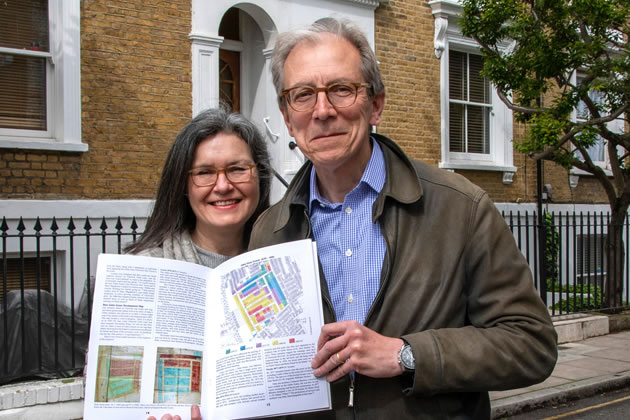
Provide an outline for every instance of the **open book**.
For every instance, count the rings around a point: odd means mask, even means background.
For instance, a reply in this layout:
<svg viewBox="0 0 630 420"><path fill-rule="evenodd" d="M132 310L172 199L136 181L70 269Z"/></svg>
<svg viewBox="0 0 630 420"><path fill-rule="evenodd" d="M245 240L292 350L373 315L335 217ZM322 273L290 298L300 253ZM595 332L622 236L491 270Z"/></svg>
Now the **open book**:
<svg viewBox="0 0 630 420"><path fill-rule="evenodd" d="M164 413L179 414L182 419L190 419L190 404L200 404L203 420L214 419L259 417L329 409L331 405L329 384L323 379L314 377L309 363L316 352L317 341L323 322L319 277L315 244L309 239L254 250L231 259L214 269L175 260L126 255L100 254L98 261L88 356L84 419L125 419L144 420L150 415L160 418Z"/></svg>

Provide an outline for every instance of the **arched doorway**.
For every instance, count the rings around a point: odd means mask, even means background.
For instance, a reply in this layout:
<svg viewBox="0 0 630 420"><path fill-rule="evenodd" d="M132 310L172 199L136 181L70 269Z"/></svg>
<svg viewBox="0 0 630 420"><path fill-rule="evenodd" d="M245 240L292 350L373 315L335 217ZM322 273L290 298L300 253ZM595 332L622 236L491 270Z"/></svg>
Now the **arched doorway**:
<svg viewBox="0 0 630 420"><path fill-rule="evenodd" d="M241 80L240 67L241 53L238 51L221 48L219 52L219 102L228 105L232 110L240 112L240 78ZM242 47L241 32L240 27L239 9L232 7L223 16L219 29L219 36L224 37L224 44L240 50Z"/></svg>
<svg viewBox="0 0 630 420"><path fill-rule="evenodd" d="M226 104L233 110L240 113L240 52L230 51L221 49L219 56L219 99L220 103Z"/></svg>
<svg viewBox="0 0 630 420"><path fill-rule="evenodd" d="M269 36L271 32L275 32L275 28L263 10L250 3L240 3L227 9L220 20L218 34L222 39L219 44L218 75L218 98L220 103L227 104L234 110L239 112L256 124L266 141L271 155L273 168L284 181L289 182L304 160L297 149L289 148L290 137L277 106L275 91L272 84L269 64L271 53ZM272 201L276 201L283 195L285 188L279 179L274 178L271 195Z"/></svg>

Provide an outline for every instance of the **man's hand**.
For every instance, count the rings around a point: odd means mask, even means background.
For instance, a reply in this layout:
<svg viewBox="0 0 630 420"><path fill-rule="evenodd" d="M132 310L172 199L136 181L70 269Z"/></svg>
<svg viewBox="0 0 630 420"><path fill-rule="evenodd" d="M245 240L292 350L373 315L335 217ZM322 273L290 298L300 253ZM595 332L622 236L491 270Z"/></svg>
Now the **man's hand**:
<svg viewBox="0 0 630 420"><path fill-rule="evenodd" d="M403 344L403 339L383 336L367 328L355 321L343 321L338 323L325 324L322 328L318 341L318 350L311 363L315 376L320 377L326 375L327 382L331 382L342 377L352 371L371 377L378 378L393 377L404 373L398 362L397 355Z"/></svg>
<svg viewBox="0 0 630 420"><path fill-rule="evenodd" d="M191 405L191 420L202 420L201 417L199 406L195 405ZM181 420L181 417L179 415L171 416L173 415L167 413L163 415L160 419L161 420ZM151 416L146 419L149 420L156 420L155 416Z"/></svg>

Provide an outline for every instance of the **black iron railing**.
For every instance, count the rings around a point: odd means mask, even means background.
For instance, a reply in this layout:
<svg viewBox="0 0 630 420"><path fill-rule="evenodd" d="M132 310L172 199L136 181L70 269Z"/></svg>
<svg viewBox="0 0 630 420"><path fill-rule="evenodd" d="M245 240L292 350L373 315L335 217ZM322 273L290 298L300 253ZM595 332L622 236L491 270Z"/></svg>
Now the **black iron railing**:
<svg viewBox="0 0 630 420"><path fill-rule="evenodd" d="M126 243L134 240L141 232L135 218L99 219L66 219L60 227L56 219L46 221L46 227L37 219L29 226L21 219L10 223L3 217L0 227L0 384L32 377L62 377L77 374L83 370L89 332L94 275L98 253L121 253ZM508 212L503 215L514 236L516 243L531 267L536 287L553 315L609 309L612 282L609 245L609 215L605 213L545 213L543 226L538 224L536 212ZM621 298L614 302L616 307L627 307L630 301L628 271L630 253L625 252L621 283ZM624 244L630 243L628 220L622 227Z"/></svg>
<svg viewBox="0 0 630 420"><path fill-rule="evenodd" d="M628 216L620 227L611 226L610 214L602 212L550 212L543 215L543 225L538 225L536 212L502 212L512 232L519 248L527 260L532 270L536 287L553 315L572 313L623 309L630 307L630 288L629 275L630 255L627 244L630 243ZM612 246L615 230L620 230L623 246L616 248Z"/></svg>
<svg viewBox="0 0 630 420"><path fill-rule="evenodd" d="M72 217L61 228L54 217L44 228L38 217L31 228L21 219L12 227L4 217L0 225L0 384L31 377L62 377L71 376L83 370L89 332L96 260L99 253L121 253L125 243L134 240L139 234L135 217L127 221L125 226L121 218L113 220L87 218L81 221L82 227L78 229ZM91 225L96 221L97 230Z"/></svg>

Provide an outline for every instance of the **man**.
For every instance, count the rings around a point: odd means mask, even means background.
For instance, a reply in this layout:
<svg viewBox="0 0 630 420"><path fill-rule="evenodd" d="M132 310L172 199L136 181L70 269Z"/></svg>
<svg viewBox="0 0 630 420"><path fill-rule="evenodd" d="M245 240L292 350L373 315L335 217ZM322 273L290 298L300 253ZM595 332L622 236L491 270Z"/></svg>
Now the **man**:
<svg viewBox="0 0 630 420"><path fill-rule="evenodd" d="M409 159L392 140L369 131L380 123L386 94L374 56L364 35L350 24L329 18L320 20L307 29L279 35L272 56L273 78L285 124L308 161L299 171L282 200L262 215L254 226L250 248L311 237L316 239L322 272L322 290L325 322L312 363L315 376L324 376L332 383L333 411L310 414L318 418L490 418L489 391L521 387L540 382L550 374L557 358L556 335L547 311L534 290L531 273L508 228L486 193L460 176Z"/></svg>

